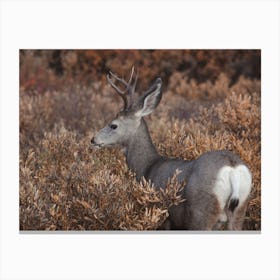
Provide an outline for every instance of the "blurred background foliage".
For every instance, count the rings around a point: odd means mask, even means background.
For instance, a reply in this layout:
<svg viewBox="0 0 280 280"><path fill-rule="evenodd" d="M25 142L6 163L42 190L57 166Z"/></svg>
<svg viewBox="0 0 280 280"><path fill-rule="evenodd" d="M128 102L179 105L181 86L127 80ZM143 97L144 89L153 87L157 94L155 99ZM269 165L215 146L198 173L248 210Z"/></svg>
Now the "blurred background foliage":
<svg viewBox="0 0 280 280"><path fill-rule="evenodd" d="M134 64L141 74L141 80L140 89L147 86L153 76L161 76L166 85L169 81L177 72L181 74L187 82L194 80L198 83L202 83L208 81L215 82L222 72L228 77L230 86L237 82L240 76L252 79L261 79L261 50L31 50L20 50L20 57L21 68L20 77L20 83L24 90L43 91L56 88L60 79L67 79L68 84L72 84L82 83L89 86L92 81L99 81L106 82L104 73L111 69L123 73L128 73ZM31 65L27 62L31 59Z"/></svg>

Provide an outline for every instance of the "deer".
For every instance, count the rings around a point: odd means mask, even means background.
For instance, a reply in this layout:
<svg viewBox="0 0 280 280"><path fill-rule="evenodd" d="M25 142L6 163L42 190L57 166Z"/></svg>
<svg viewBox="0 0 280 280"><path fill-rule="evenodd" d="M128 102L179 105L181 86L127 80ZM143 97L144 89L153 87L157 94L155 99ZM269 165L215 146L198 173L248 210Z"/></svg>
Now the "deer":
<svg viewBox="0 0 280 280"><path fill-rule="evenodd" d="M123 107L112 121L99 131L91 140L91 144L96 148L113 147L119 147L125 155L128 168L134 172L139 182L142 178L151 182L156 189L163 188L167 185L169 179L179 170L177 177L178 181L184 183L182 194L183 202L168 209L168 217L157 230L219 230L223 229L232 230L242 230L252 184L252 175L247 165L242 161L238 155L228 150L218 150L205 152L197 158L190 161L179 158L169 158L159 154L152 140L144 117L152 113L159 104L162 97L162 79L158 76L148 89L139 97L135 99L135 89L139 74L132 67L129 80L127 81L111 71L107 73L107 80L109 84L123 100Z"/></svg>

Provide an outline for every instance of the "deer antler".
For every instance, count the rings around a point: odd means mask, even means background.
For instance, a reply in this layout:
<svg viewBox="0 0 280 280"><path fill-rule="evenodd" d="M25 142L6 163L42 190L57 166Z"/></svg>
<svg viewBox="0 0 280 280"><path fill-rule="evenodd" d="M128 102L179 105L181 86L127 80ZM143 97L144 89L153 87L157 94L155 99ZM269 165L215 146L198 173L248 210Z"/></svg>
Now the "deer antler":
<svg viewBox="0 0 280 280"><path fill-rule="evenodd" d="M109 72L107 75L107 80L110 85L114 88L119 96L123 99L124 105L124 110L128 109L129 106L127 98L128 94L130 97L130 104L132 104L133 100L133 96L135 89L138 77L138 73L137 72L135 78L132 76L134 76L134 67L133 65L128 83L123 79L117 76L117 75L110 71ZM124 91L123 89L122 91L113 81L111 77L112 77L118 82L124 85L125 87ZM133 77L134 78L134 82L133 79Z"/></svg>

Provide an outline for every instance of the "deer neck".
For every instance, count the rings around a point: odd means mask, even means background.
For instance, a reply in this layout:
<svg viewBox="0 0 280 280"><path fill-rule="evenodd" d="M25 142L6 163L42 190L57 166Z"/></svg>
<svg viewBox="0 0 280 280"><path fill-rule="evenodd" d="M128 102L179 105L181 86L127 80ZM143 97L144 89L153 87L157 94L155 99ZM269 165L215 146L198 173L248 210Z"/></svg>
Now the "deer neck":
<svg viewBox="0 0 280 280"><path fill-rule="evenodd" d="M141 119L141 123L138 128L134 135L128 142L126 149L126 158L128 166L131 169L136 173L137 180L140 180L142 176L144 176L147 169L156 159L160 157L153 143L148 130L147 125L144 119Z"/></svg>

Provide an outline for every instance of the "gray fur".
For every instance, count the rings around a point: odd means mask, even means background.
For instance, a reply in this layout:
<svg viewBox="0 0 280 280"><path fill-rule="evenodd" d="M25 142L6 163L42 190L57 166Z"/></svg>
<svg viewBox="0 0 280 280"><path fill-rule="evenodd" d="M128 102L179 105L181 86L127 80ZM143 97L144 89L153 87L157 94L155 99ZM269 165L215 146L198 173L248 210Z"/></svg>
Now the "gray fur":
<svg viewBox="0 0 280 280"><path fill-rule="evenodd" d="M112 130L109 125L100 131L91 142L97 146L110 146L114 144L119 146L124 149L128 166L131 169L136 173L137 181L143 177L147 180L151 180L156 188L163 188L166 186L168 179L172 177L177 169L182 172L178 175L178 180L182 182L187 182L184 188L182 196L186 200L178 206L174 206L169 209L169 217L159 229L178 229L205 230L218 229L220 224L219 217L222 213L227 213L229 229L241 229L243 220L245 213L247 200L242 205L238 205L238 201L229 199L231 214L227 205L225 209L221 209L217 195L213 192L216 182L218 173L224 166L233 167L241 165L245 165L238 156L228 151L213 151L205 153L195 160L191 161L187 161L177 158L169 158L163 157L158 154L152 141L145 121L142 117L152 112L159 103L161 98L161 80L157 79L150 89L130 109L120 112L118 116L112 123L118 125L117 130Z"/></svg>

